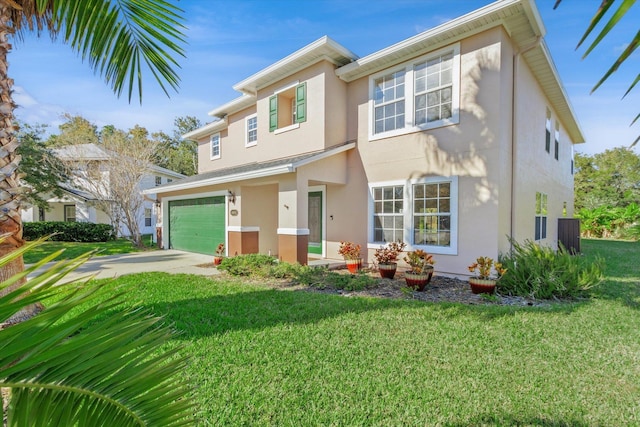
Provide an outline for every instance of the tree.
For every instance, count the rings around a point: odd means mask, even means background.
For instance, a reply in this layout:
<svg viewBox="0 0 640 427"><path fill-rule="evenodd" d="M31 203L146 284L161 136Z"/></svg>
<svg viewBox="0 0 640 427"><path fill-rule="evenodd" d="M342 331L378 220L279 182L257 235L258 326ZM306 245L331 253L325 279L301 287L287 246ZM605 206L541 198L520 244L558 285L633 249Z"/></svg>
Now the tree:
<svg viewBox="0 0 640 427"><path fill-rule="evenodd" d="M50 136L47 141L47 146L56 147L68 145L86 144L99 142L99 138L97 130L97 126L90 122L82 116L74 116L66 112L63 117L66 121L59 126L60 134Z"/></svg>
<svg viewBox="0 0 640 427"><path fill-rule="evenodd" d="M52 194L60 197L64 194L58 184L66 180L65 171L42 139L47 125L36 125L20 124L20 129L17 135L17 139L20 143L17 152L22 158L18 170L25 187L23 195L23 200L35 206L42 208L48 207L47 201L43 199L44 194Z"/></svg>
<svg viewBox="0 0 640 427"><path fill-rule="evenodd" d="M101 137L98 144L89 145L81 142L58 148L55 152L69 179L68 184L92 195L95 200L94 206L108 215L112 224L119 233L131 236L133 243L140 247L143 245L139 226L144 199L140 189L140 183L144 176L149 173L156 150L156 144L148 139L148 131L138 125L126 132L111 127L105 132L100 133ZM98 146L102 159L96 160L96 153L89 151ZM69 127L61 126L62 134L74 133ZM69 118L73 122L78 122L73 118ZM73 140L66 137L60 139ZM126 225L126 231L122 228Z"/></svg>
<svg viewBox="0 0 640 427"><path fill-rule="evenodd" d="M180 173L190 176L197 173L197 142L192 140L185 140L181 136L202 126L202 123L196 118L192 116L186 116L184 117L177 117L174 121L175 128L171 137L163 132L157 132L152 135L153 139L158 142L158 150L156 156L155 164Z"/></svg>
<svg viewBox="0 0 640 427"><path fill-rule="evenodd" d="M177 88L179 79L175 70L177 64L172 55L183 55L183 38L180 10L169 0L0 0L0 148L0 234L8 236L0 242L0 257L7 256L0 266L0 317L4 320L12 309L19 311L43 297L29 280L26 284L21 248L24 244L20 212L19 143L14 115L15 104L12 98L13 81L8 74L8 55L12 48L9 39L14 36L21 38L26 31L45 32L64 41L107 82L118 96L127 88L130 102L135 86L141 102L142 96L142 76L151 72L164 91ZM6 329L2 342L2 389L3 412L7 401L10 417L5 422L9 425L105 425L109 422L119 425L178 424L175 417L185 413L175 405L177 394L160 396L155 386L166 382L165 376L172 370L148 369L167 359L154 356L144 346L133 364L122 358L139 348L140 341L132 341L130 336L121 341L112 340L115 336L108 334L102 337L103 351L94 352L96 342L76 338L98 336L95 330L86 335L80 332L93 316L110 313L112 306L106 309L96 306L81 316L85 323L76 324L74 328L67 328L55 314L61 306L65 314L71 306L57 301L33 322L27 321ZM124 331L137 329L140 335L148 325L139 324L134 319L111 314L106 323L120 323ZM105 388L131 397L114 406L97 391ZM82 387L72 390L61 385L78 378L80 368L90 367L83 375ZM27 365L22 377L23 382L16 381L6 372L26 361ZM93 354L78 363L69 357L83 355L87 350ZM119 383L136 374L144 374L144 380ZM134 421L125 423L119 415L123 412L133 414ZM68 298L77 301L83 298L81 293L72 291ZM25 354L8 353L12 350L25 349L26 344L30 347ZM73 342L77 342L74 352L64 354L60 351L70 349ZM99 360L106 363L92 366L86 363ZM130 375L114 375L114 369ZM7 335L14 346L7 347ZM145 406L138 397L147 397ZM51 414L57 416L53 422L48 419Z"/></svg>
<svg viewBox="0 0 640 427"><path fill-rule="evenodd" d="M633 203L640 204L640 156L629 148L618 147L592 156L579 154L575 156L576 171L575 176L575 206L577 211L583 208L594 209L602 207L619 207L623 208Z"/></svg>
<svg viewBox="0 0 640 427"><path fill-rule="evenodd" d="M142 75L151 72L166 94L168 87L176 89L179 81L175 68L179 65L171 55L184 56L182 45L184 41L181 11L169 0L14 0L0 2L0 145L2 149L0 159L0 213L0 233L12 236L0 243L0 257L23 245L20 209L20 184L18 168L21 158L18 152L17 127L14 121L15 104L12 98L13 81L8 74L8 55L12 48L9 39L14 36L20 39L27 32L47 33L54 38L59 37L88 62L89 66L101 75L119 97L126 87L130 101L136 86L138 98L142 100ZM0 281L24 269L22 258L17 257L0 269Z"/></svg>

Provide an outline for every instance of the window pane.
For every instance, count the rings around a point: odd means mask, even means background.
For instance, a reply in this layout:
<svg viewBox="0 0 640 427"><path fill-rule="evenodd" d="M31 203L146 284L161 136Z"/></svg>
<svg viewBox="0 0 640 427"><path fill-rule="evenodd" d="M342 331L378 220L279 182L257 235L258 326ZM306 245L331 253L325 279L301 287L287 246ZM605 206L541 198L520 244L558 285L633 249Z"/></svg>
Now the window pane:
<svg viewBox="0 0 640 427"><path fill-rule="evenodd" d="M451 104L450 103L448 104L443 104L442 107L441 111L442 111L441 115L441 119L445 119L453 117L452 116L451 108Z"/></svg>
<svg viewBox="0 0 640 427"><path fill-rule="evenodd" d="M403 187L401 186L397 186L395 187L394 188L394 194L396 199L403 199Z"/></svg>
<svg viewBox="0 0 640 427"><path fill-rule="evenodd" d="M383 230L381 229L375 229L374 232L374 241L379 242L383 242L384 237Z"/></svg>
<svg viewBox="0 0 640 427"><path fill-rule="evenodd" d="M440 86L440 75L438 74L431 74L427 76L427 87L428 89L432 89L437 87Z"/></svg>
<svg viewBox="0 0 640 427"><path fill-rule="evenodd" d="M382 200L382 188L374 188L373 192L374 194L374 200Z"/></svg>
<svg viewBox="0 0 640 427"><path fill-rule="evenodd" d="M451 102L452 98L452 89L453 88L449 87L441 90L441 99L443 103L447 102Z"/></svg>
<svg viewBox="0 0 640 427"><path fill-rule="evenodd" d="M439 208L439 212L448 213L450 212L450 200L448 199L441 199L440 201Z"/></svg>
<svg viewBox="0 0 640 427"><path fill-rule="evenodd" d="M423 198L424 196L424 185L418 184L419 185L414 185L414 197L417 198Z"/></svg>
<svg viewBox="0 0 640 427"><path fill-rule="evenodd" d="M436 184L430 184L425 186L425 197L428 198L434 198L438 196L438 185Z"/></svg>
<svg viewBox="0 0 640 427"><path fill-rule="evenodd" d="M385 200L383 204L383 212L386 213L393 213L393 201L387 201Z"/></svg>
<svg viewBox="0 0 640 427"><path fill-rule="evenodd" d="M427 110L427 121L430 122L436 121L440 119L439 108L440 107L432 107Z"/></svg>
<svg viewBox="0 0 640 427"><path fill-rule="evenodd" d="M382 119L384 116L384 112L383 107L376 107L375 110L375 119L378 120Z"/></svg>
<svg viewBox="0 0 640 427"><path fill-rule="evenodd" d="M395 216L395 220L394 227L399 230L402 230L404 226L403 223L403 217L401 216Z"/></svg>
<svg viewBox="0 0 640 427"><path fill-rule="evenodd" d="M431 213L437 213L438 211L438 200L436 199L428 199L426 200L425 201L425 206L426 212Z"/></svg>
<svg viewBox="0 0 640 427"><path fill-rule="evenodd" d="M414 200L414 212L417 213L424 213L424 200Z"/></svg>
<svg viewBox="0 0 640 427"><path fill-rule="evenodd" d="M416 96L415 99L416 109L422 109L426 108L426 95L423 94L423 95Z"/></svg>
<svg viewBox="0 0 640 427"><path fill-rule="evenodd" d="M394 206L394 213L402 213L403 209L403 201L401 200L399 201L395 201Z"/></svg>
<svg viewBox="0 0 640 427"><path fill-rule="evenodd" d="M450 69L448 70L446 70L441 73L441 85L447 85L452 83L452 70Z"/></svg>
<svg viewBox="0 0 640 427"><path fill-rule="evenodd" d="M442 197L449 197L450 195L450 183L442 183L440 184L439 185L439 196Z"/></svg>
<svg viewBox="0 0 640 427"><path fill-rule="evenodd" d="M393 199L394 193L394 188L392 187L385 187L383 190L383 196L385 200Z"/></svg>
<svg viewBox="0 0 640 427"><path fill-rule="evenodd" d="M427 105L430 106L435 106L440 104L440 91L435 91L427 94Z"/></svg>
<svg viewBox="0 0 640 427"><path fill-rule="evenodd" d="M383 219L383 227L386 229L393 228L394 224L394 221L392 216L385 216L381 219Z"/></svg>
<svg viewBox="0 0 640 427"><path fill-rule="evenodd" d="M374 213L382 213L382 202L375 202L374 205Z"/></svg>

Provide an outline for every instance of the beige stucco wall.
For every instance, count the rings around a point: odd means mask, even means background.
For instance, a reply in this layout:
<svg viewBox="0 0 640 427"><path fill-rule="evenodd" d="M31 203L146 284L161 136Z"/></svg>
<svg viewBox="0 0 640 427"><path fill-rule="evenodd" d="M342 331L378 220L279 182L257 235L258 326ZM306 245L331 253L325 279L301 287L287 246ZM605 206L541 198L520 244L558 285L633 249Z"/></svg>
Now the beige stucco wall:
<svg viewBox="0 0 640 427"><path fill-rule="evenodd" d="M259 227L259 252L265 254L271 254L275 256L278 254L278 238L277 234L278 218L278 185L274 183L270 184L253 186L246 185L242 186L240 191L242 202L242 207L239 211L239 216L242 221L242 227ZM234 209L233 204L230 209Z"/></svg>
<svg viewBox="0 0 640 427"><path fill-rule="evenodd" d="M339 80L335 74L335 65L326 61L322 61L259 91L257 95L257 104L234 114L229 115L227 128L221 132L220 159L210 160L210 136L201 138L198 143L199 173L255 162L261 162L320 150L346 141L346 83ZM287 132L269 132L269 97L280 89L303 82L307 82L307 120ZM257 144L249 147L245 146L246 124L246 117L257 113L258 135Z"/></svg>
<svg viewBox="0 0 640 427"><path fill-rule="evenodd" d="M499 74L503 65L501 47L504 35L501 30L495 29L477 35L460 43L460 118L458 124L388 138L369 141L368 134L369 119L368 94L369 78L362 78L349 86L349 101L357 111L357 122L349 121L351 135L355 125L358 142L358 149L364 165L364 172L369 182L405 181L427 177L458 176L458 242L456 255L435 254L439 272L464 273L464 267L479 255L497 256L500 237L496 231L508 211L509 197L502 201L507 207L498 205L498 196L509 193L504 184L510 180L509 162L510 152L507 137L510 132L501 128L510 120L507 105L510 98L510 85L503 83L510 77ZM369 242L369 256L380 245ZM371 228L369 212L362 220ZM365 235L370 236L368 228Z"/></svg>
<svg viewBox="0 0 640 427"><path fill-rule="evenodd" d="M517 130L516 139L517 149L515 158L516 184L515 213L516 217L514 236L517 241L533 240L535 227L535 210L536 192L547 193L548 200L547 239L540 242L553 247L557 247L557 219L563 217L563 205L567 203L567 217L572 217L574 198L573 177L571 173L572 145L564 126L560 125L560 139L559 160L554 158L554 141L555 123L558 117L543 94L539 85L524 61L520 57L517 68L516 116ZM548 154L545 149L545 125L547 108L551 109L551 148Z"/></svg>

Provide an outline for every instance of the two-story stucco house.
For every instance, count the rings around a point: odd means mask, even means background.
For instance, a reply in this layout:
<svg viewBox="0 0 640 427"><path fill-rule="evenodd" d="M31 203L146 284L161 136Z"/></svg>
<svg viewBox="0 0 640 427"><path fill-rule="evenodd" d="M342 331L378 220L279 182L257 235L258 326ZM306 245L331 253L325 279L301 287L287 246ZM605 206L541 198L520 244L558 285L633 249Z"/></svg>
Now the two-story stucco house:
<svg viewBox="0 0 640 427"><path fill-rule="evenodd" d="M72 221L111 224L117 227L116 232L120 235L127 236L131 234L124 221L120 221L118 226L106 211L109 206L113 205L112 200L114 196L110 188L114 181L111 177L112 168L107 165L109 162L118 161L117 155L106 150L95 144L81 144L59 148L52 151L64 163L75 164L67 182L58 184L63 193L61 197L51 194L44 197L48 205L47 209L34 206L25 206L22 212L22 222L49 221ZM185 175L148 163L136 186L139 196L139 208L135 214L136 221L141 234L151 234L155 236L158 217L152 190L157 187L185 177ZM91 168L94 173L89 173L86 168ZM141 194L147 189L147 197Z"/></svg>
<svg viewBox="0 0 640 427"><path fill-rule="evenodd" d="M306 263L311 258L338 258L339 241L347 240L362 244L364 261L371 263L374 250L389 241L404 240L410 249L421 248L434 255L439 273L461 275L478 255L494 256L509 250L509 235L517 241L531 240L548 245L557 245L558 219L573 214L573 144L583 143L583 136L544 41L545 29L533 0L502 0L361 58L326 36L234 85L241 96L209 112L216 120L184 136L199 142L199 174L156 189L162 201L164 247L212 254L218 242L226 242L229 255L257 252L276 255L284 261Z"/></svg>

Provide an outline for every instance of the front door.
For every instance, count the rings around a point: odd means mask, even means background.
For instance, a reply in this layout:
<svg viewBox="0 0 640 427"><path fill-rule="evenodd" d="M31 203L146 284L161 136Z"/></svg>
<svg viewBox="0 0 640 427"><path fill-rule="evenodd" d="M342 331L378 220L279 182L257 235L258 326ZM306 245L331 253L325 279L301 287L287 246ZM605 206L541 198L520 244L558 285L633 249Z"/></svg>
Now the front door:
<svg viewBox="0 0 640 427"><path fill-rule="evenodd" d="M322 213L323 209L322 204L322 191L313 192L309 192L308 197L308 224L309 230L308 253L322 255Z"/></svg>

